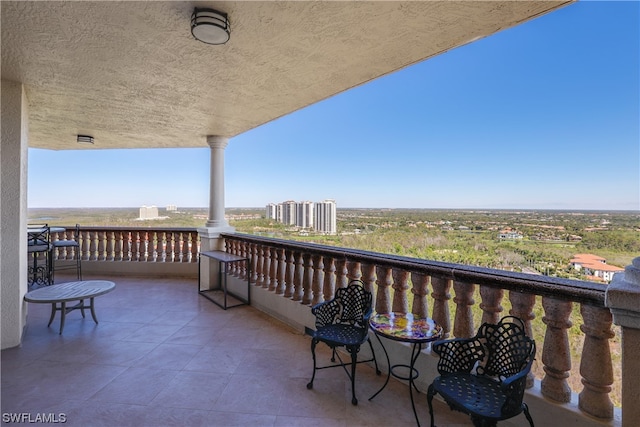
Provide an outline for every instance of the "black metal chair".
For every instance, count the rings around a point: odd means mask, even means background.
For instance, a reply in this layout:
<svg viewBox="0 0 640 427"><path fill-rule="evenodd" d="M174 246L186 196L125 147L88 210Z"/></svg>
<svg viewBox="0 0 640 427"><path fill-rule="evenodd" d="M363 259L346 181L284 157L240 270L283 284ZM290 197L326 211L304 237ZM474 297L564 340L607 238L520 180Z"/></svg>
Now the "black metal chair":
<svg viewBox="0 0 640 427"><path fill-rule="evenodd" d="M81 258L80 251L80 237L79 224L76 224L74 231L74 235L72 239L66 239L68 238L53 241L53 250L58 249L58 259L63 252L67 257L71 250L73 253L74 264L60 264L53 261L52 272L52 278L56 271L71 269L76 269L77 280L82 280Z"/></svg>
<svg viewBox="0 0 640 427"><path fill-rule="evenodd" d="M316 317L315 325L316 329L312 334L311 349L314 367L312 378L307 385L307 389L312 389L315 376L317 370L336 367L343 367L351 381L352 395L352 404L357 405L358 401L355 394L355 377L357 364L374 361L377 375L380 374L372 345L368 335L370 318L372 313L372 294L365 289L362 282L356 280L351 282L347 287L338 289L333 300L317 304L312 308L312 312ZM331 365L318 367L315 353L316 345L322 341L332 349ZM368 341L373 358L358 361L357 356L361 345ZM343 346L349 353L351 357L351 362L343 362L336 349ZM340 363L335 363L337 357ZM351 366L350 372L346 366Z"/></svg>
<svg viewBox="0 0 640 427"><path fill-rule="evenodd" d="M534 424L526 404L523 400L527 377L534 359L536 350L535 342L526 336L523 322L518 317L506 316L497 324L483 323L474 338L443 340L432 343L432 351L440 356L437 368L440 375L429 387L427 395L432 427L434 423L432 400L435 394L439 393L452 410L456 410L470 415L474 426L495 426L497 421L511 418L523 412L532 427Z"/></svg>
<svg viewBox="0 0 640 427"><path fill-rule="evenodd" d="M52 284L52 278L51 255L52 247L50 241L50 227L46 224L37 224L39 225L30 224L28 227L28 240L27 248L28 254L32 259L32 263L29 267L28 276L28 282L29 286L37 285L44 286ZM45 260L44 266L39 261L43 256Z"/></svg>

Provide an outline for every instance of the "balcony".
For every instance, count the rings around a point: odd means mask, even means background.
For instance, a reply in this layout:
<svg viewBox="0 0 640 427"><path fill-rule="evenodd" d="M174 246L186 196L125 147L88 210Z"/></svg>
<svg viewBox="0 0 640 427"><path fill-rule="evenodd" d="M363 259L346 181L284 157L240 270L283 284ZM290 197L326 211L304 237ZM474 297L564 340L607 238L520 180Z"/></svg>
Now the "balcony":
<svg viewBox="0 0 640 427"><path fill-rule="evenodd" d="M442 325L449 336L471 336L481 321L493 321L508 312L524 319L531 335L539 336L537 361L526 398L537 426L563 422L584 425L628 425L622 422L620 353L638 343L620 347L610 310L605 307L605 289L601 285L331 247L238 234L223 234L225 251L250 258L249 270L242 265L232 265L229 281L238 290L250 280L253 306L223 310L197 294L197 253L200 243L194 229L151 230L86 227L81 230L83 269L91 277L111 277L117 284L117 291L97 299L99 326L71 314L63 336L58 336L55 328L46 329L49 308L30 305L27 333L21 348L3 350L3 412L23 410L63 412L74 420L127 418L121 422L133 424L148 412L165 424L178 417L194 424L230 424L246 422L262 425L354 424L393 425L402 417L412 418L406 385L397 380L371 403L367 399L383 381L370 367L360 367L357 386L359 407L350 406L348 378L341 372L323 372L313 392L305 388L311 365L308 336L304 335L305 328L314 327L309 305L331 298L334 289L358 277L373 291L376 311L401 311L429 315ZM435 360L427 349L418 361L418 388L424 391L436 373ZM468 424L468 419L440 405L435 416L439 425ZM388 343L391 360L408 360L410 349L402 344ZM419 415L424 424L429 420L424 395L418 397ZM571 347L569 334L580 333L580 347ZM512 420L513 425L527 424L523 415ZM71 254L57 253L58 262L66 262ZM213 268L203 260L202 271Z"/></svg>
<svg viewBox="0 0 640 427"><path fill-rule="evenodd" d="M406 386L395 382L372 402L367 400L384 381L385 376L376 376L372 367L359 365L357 391L361 403L355 408L350 403L350 382L341 370L319 372L313 391L305 388L312 371L310 338L252 307L235 308L225 311L197 295L195 279L139 277L112 277L117 284L116 291L96 299L98 326L88 316L84 321L78 311L68 315L63 336L58 335L58 317L50 329L46 327L49 316L49 305L30 305L28 328L21 347L2 351L2 413L66 414L66 425L90 426L232 425L280 426L303 425L341 426L348 425L392 425L413 423L413 416ZM439 406L439 420L464 424L467 418ZM426 399L423 395L418 415L427 423L428 417ZM322 349L322 357L329 358L331 353Z"/></svg>

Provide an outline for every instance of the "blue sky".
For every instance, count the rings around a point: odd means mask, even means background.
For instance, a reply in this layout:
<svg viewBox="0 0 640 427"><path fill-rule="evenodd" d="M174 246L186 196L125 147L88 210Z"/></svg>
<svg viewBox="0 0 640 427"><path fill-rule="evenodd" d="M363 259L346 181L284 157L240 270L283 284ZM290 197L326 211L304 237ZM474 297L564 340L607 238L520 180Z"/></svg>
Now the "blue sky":
<svg viewBox="0 0 640 427"><path fill-rule="evenodd" d="M606 210L640 210L640 3L634 2L581 2L381 78L232 138L225 152L226 207L262 207L271 202L335 199L339 207ZM141 205L204 207L209 205L209 148L195 149L52 151L29 149L29 207L137 207ZM73 173L56 171L54 182L69 184L72 193L51 192L50 165L74 165Z"/></svg>

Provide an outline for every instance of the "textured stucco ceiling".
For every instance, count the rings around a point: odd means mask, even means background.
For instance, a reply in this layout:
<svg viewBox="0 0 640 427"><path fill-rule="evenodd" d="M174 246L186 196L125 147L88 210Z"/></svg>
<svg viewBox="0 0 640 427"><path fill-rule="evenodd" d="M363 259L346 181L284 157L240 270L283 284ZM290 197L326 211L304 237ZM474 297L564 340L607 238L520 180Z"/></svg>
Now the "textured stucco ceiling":
<svg viewBox="0 0 640 427"><path fill-rule="evenodd" d="M353 87L474 40L518 24L569 3L569 1L528 1L300 2L154 2L2 1L2 78L24 83L29 107L29 146L49 149L191 147L206 146L206 135L234 136ZM194 6L217 8L229 14L231 38L227 45L211 46L194 40L190 33L190 17ZM95 146L78 145L74 140L78 133L95 136Z"/></svg>

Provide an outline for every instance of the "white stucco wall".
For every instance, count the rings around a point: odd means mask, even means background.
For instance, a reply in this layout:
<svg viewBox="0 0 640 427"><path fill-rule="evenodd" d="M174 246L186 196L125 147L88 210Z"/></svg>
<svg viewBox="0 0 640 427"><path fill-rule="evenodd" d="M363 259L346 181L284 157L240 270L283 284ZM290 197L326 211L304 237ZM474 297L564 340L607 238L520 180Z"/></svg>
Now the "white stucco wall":
<svg viewBox="0 0 640 427"><path fill-rule="evenodd" d="M1 129L0 162L1 193L0 204L0 271L1 305L0 317L1 323L1 349L17 346L20 344L26 317L26 304L22 301L27 289L26 269L27 265L27 244L25 236L27 217L27 166L28 146L27 133L28 127L26 98L21 84L2 80L1 85Z"/></svg>

